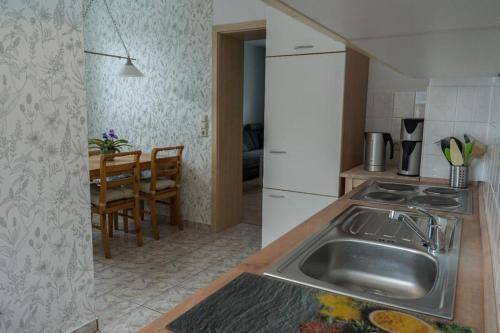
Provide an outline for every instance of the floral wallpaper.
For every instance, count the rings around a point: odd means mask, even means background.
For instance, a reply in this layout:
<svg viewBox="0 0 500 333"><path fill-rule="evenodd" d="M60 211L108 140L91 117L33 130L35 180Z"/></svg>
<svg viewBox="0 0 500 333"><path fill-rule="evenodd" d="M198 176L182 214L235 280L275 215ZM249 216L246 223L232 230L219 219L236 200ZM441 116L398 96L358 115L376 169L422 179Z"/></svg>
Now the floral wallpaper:
<svg viewBox="0 0 500 333"><path fill-rule="evenodd" d="M185 144L183 178L183 215L185 220L210 224L211 137L200 137L199 130L202 116L207 115L210 120L211 104L211 37L213 4L211 0L140 0L136 1L118 0L107 0L132 57L137 58L136 65L146 76L142 78L124 78L116 75L124 64L123 60L86 54L86 70L89 137L97 137L106 130L112 128L116 130L120 136L128 139L134 148L149 152L153 147ZM94 51L121 55L125 54L102 0L95 0L85 19L85 48Z"/></svg>
<svg viewBox="0 0 500 333"><path fill-rule="evenodd" d="M82 47L82 0L0 0L0 332L69 332L95 319L93 292L94 288L86 147L87 129L84 88L84 63Z"/></svg>

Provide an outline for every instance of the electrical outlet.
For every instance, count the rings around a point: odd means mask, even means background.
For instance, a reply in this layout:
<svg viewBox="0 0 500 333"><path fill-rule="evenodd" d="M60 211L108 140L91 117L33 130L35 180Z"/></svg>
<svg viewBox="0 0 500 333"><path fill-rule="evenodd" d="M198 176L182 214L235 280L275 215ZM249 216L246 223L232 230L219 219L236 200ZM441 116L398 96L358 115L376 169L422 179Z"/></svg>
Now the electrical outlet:
<svg viewBox="0 0 500 333"><path fill-rule="evenodd" d="M202 137L207 137L208 135L208 130L205 128L201 128L200 135Z"/></svg>

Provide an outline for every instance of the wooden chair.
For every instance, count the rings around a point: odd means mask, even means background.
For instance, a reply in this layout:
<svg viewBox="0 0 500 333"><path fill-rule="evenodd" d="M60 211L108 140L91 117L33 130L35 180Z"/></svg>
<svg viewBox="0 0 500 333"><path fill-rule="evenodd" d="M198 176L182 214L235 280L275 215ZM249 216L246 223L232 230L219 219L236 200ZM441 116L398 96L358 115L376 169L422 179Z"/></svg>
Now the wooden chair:
<svg viewBox="0 0 500 333"><path fill-rule="evenodd" d="M170 206L170 210L171 224L177 224L180 230L183 230L183 223L181 213L181 189L182 153L185 146L174 146L176 147L154 148L151 154L151 179L141 180L140 193L141 207L146 200L151 212L151 216L154 239L159 240L159 231L156 204L163 203ZM160 152L164 155L170 153L170 156L159 156Z"/></svg>
<svg viewBox="0 0 500 333"><path fill-rule="evenodd" d="M109 239L113 232L113 226L118 212L123 211L132 210L134 219L136 238L138 247L143 245L143 239L140 224L139 197L140 175L139 159L141 154L140 151L112 154L102 154L100 160L100 186L93 184L91 187L91 199L92 213L99 214L100 218L99 228L101 233L105 256L107 258L111 258ZM108 215L108 221L106 221L106 215Z"/></svg>

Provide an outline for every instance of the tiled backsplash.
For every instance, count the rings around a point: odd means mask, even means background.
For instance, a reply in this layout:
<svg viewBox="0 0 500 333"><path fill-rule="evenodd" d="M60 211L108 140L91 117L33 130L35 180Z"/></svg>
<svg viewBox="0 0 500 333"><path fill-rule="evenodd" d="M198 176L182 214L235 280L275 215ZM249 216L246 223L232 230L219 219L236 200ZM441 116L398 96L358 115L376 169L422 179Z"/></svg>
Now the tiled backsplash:
<svg viewBox="0 0 500 333"><path fill-rule="evenodd" d="M496 84L493 90L492 100L491 115L488 126L489 134L489 146L485 161L486 169L486 183L484 196L486 208L486 217L488 225L493 263L493 268L495 287L497 298L497 311L500 310L500 299L499 295L500 289L500 201L500 81L498 78Z"/></svg>
<svg viewBox="0 0 500 333"><path fill-rule="evenodd" d="M471 79L459 81L444 81L432 80L428 89L428 97L427 110L425 120L423 150L421 173L423 177L440 178L449 178L449 165L436 142L447 136L454 136L462 140L464 134L469 134L484 143L488 143L488 130L494 92L494 78L490 79ZM473 161L471 168L471 180L486 180L485 159Z"/></svg>
<svg viewBox="0 0 500 333"><path fill-rule="evenodd" d="M397 164L399 160L399 148L401 121L404 118L424 118L425 114L425 100L426 92L407 91L397 92L381 91L383 92L373 92L368 94L366 121L365 131L370 132L385 132L390 133L395 143L395 157L390 164Z"/></svg>
<svg viewBox="0 0 500 333"><path fill-rule="evenodd" d="M365 131L389 132L395 142L399 142L401 123L402 118L423 118L425 109L425 101L419 100L420 104L416 104L416 91L402 92L380 92L370 93L368 96L366 120L366 124ZM419 92L420 96L425 95L425 92Z"/></svg>

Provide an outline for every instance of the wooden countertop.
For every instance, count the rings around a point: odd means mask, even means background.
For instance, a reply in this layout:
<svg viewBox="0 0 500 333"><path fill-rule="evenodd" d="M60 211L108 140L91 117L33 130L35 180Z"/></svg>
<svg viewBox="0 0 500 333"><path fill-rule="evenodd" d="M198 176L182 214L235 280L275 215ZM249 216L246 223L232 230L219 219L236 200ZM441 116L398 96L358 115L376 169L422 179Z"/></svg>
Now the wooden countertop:
<svg viewBox="0 0 500 333"><path fill-rule="evenodd" d="M398 166L394 165L388 165L386 171L380 172L365 171L363 163L351 169L341 173L340 177L344 178L367 179L382 179L399 180L403 180L409 182L419 182L421 177L414 177L404 176L398 175Z"/></svg>
<svg viewBox="0 0 500 333"><path fill-rule="evenodd" d="M302 242L326 227L332 219L339 215L346 209L352 205L362 203L349 198L365 188L365 183L349 193L315 215L245 261L235 268L221 276L207 287L202 289L168 312L144 328L140 332L146 333L171 332L164 327L242 273L247 272L262 275L264 271L278 260L292 251ZM473 190L474 215L461 215L463 226L457 285L455 309L455 322L474 328L479 332L483 332L484 322L483 304L484 300L483 273L483 254L479 216L479 187L474 185ZM368 204L364 201L362 204L366 206L389 208L389 205ZM440 212L441 216L447 214Z"/></svg>

